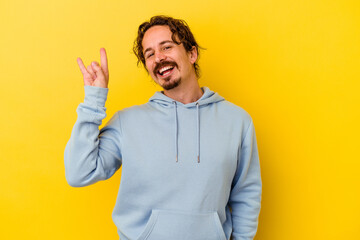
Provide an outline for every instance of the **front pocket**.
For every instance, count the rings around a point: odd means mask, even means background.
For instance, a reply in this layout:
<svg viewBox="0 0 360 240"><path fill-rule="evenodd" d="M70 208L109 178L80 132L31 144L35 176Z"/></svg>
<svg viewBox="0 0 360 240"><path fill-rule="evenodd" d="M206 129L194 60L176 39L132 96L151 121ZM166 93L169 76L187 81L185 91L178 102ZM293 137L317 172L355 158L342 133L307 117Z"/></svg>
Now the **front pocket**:
<svg viewBox="0 0 360 240"><path fill-rule="evenodd" d="M227 240L217 213L218 212L196 213L191 213L175 211L161 210L153 210L145 229L138 239L139 240Z"/></svg>

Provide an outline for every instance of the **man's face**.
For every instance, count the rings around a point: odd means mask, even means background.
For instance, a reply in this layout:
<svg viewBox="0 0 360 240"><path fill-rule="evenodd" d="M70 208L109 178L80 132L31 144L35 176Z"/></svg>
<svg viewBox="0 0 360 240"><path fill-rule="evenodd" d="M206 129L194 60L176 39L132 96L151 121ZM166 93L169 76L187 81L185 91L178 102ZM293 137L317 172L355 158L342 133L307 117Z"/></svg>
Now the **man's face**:
<svg viewBox="0 0 360 240"><path fill-rule="evenodd" d="M197 58L197 53L195 47L189 52L185 50L183 44L178 45L171 39L172 33L168 26L158 25L150 28L145 33L142 43L144 53L146 69L147 69L154 81L166 90L172 89L184 82L188 81L191 77L195 76L195 71L193 65Z"/></svg>

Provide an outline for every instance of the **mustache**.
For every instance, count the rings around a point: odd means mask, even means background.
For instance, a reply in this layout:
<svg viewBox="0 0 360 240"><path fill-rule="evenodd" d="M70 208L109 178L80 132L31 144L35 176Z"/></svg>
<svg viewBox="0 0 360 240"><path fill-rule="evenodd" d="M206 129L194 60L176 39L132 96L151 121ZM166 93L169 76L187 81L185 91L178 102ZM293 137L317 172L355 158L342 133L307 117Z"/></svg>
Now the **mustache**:
<svg viewBox="0 0 360 240"><path fill-rule="evenodd" d="M161 62L156 64L156 65L153 71L154 75L158 74L157 73L162 67L170 65L171 66L176 67L178 66L176 62L172 61L163 61Z"/></svg>

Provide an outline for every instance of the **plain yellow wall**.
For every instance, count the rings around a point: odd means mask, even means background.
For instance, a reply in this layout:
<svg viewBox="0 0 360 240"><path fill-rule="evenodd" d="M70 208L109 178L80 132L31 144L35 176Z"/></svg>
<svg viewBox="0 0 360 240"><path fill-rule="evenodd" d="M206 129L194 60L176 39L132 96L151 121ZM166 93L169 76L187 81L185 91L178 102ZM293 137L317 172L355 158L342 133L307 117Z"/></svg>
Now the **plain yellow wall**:
<svg viewBox="0 0 360 240"><path fill-rule="evenodd" d="M187 20L201 46L207 49L201 53L200 66L202 70L201 85L206 85L250 113L254 120L258 141L263 183L263 198L257 240L360 239L360 179L359 175L360 97L360 4L359 0L299 1L288 0L260 1L196 1L192 0L176 1L123 1L63 0L59 1L39 0L0 0L0 112L0 161L0 239L119 239L111 217L121 177L121 170L110 179L85 188L73 188L67 185L64 174L63 152L77 116L75 110L84 97L82 77L75 60L80 56L87 65L92 60L99 60L99 48L105 47L108 53L110 77L107 117L104 123L119 109L146 102L158 88L142 68L136 66L136 58L131 52L138 25L156 14L166 14Z"/></svg>

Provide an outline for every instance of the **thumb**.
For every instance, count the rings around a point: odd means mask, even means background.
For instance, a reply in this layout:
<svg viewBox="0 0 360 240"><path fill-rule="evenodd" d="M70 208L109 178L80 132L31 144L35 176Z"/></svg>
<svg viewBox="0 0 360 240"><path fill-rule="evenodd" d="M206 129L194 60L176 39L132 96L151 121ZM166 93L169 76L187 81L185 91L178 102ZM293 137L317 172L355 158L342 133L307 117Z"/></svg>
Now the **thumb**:
<svg viewBox="0 0 360 240"><path fill-rule="evenodd" d="M96 77L96 78L93 83L93 86L101 87L103 88L107 88L108 84L108 79L106 78L104 73L102 69L98 63L97 62L93 62L92 61L91 66L95 73Z"/></svg>
<svg viewBox="0 0 360 240"><path fill-rule="evenodd" d="M101 67L100 66L97 62L92 62L92 67L94 70L97 76L102 75L104 78L104 74Z"/></svg>

